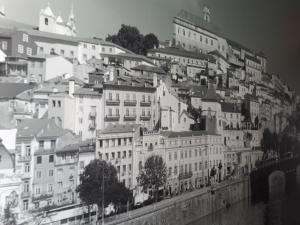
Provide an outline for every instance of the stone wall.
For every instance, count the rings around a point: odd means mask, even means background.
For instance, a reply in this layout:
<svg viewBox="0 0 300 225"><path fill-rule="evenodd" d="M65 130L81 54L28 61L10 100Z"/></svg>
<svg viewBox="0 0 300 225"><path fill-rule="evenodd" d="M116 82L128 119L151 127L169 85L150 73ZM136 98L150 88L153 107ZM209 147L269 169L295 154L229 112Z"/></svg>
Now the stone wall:
<svg viewBox="0 0 300 225"><path fill-rule="evenodd" d="M109 221L105 221L105 224L114 225L114 224L131 225L170 225L174 224L179 225L185 225L197 220L213 212L240 201L250 196L250 182L248 176L239 180L224 182L226 183L219 184L212 188L205 188L181 195L143 208L119 215L115 217L109 218Z"/></svg>

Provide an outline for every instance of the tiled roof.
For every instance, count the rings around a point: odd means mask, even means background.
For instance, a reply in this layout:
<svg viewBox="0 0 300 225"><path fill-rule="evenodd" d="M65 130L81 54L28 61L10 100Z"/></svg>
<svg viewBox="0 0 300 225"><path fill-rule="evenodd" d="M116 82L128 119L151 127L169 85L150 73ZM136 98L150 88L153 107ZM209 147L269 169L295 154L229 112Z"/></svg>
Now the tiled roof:
<svg viewBox="0 0 300 225"><path fill-rule="evenodd" d="M77 89L74 93L74 95L87 95L92 96L90 95L95 96L101 96L101 92L100 94L99 92L94 90L91 88L81 88Z"/></svg>
<svg viewBox="0 0 300 225"><path fill-rule="evenodd" d="M29 29L21 29L19 30L27 32L30 35L34 37L43 38L50 40L55 40L66 41L73 44L74 45L78 45L78 38L70 36L57 34L53 33L46 32L37 30Z"/></svg>
<svg viewBox="0 0 300 225"><path fill-rule="evenodd" d="M181 48L175 47L171 47L167 48L161 48L153 49L149 50L149 53L158 53L167 54L171 55L184 57L189 58L204 60L206 61L209 60L209 62L215 63L216 61L214 57L213 56L200 53L187 51Z"/></svg>
<svg viewBox="0 0 300 225"><path fill-rule="evenodd" d="M132 59L138 60L140 61L144 61L150 64L154 64L153 63L151 60L144 56L133 53L131 53L125 52L127 53L112 54L106 53L102 53L101 56L105 56L113 58Z"/></svg>
<svg viewBox="0 0 300 225"><path fill-rule="evenodd" d="M64 84L45 83L41 86L41 87L35 90L34 93L53 93L53 91L54 87L57 91L57 93L63 93L67 91L68 89L68 85Z"/></svg>
<svg viewBox="0 0 300 225"><path fill-rule="evenodd" d="M236 104L224 102L221 102L221 106L222 112L238 113L240 113L241 112L239 108Z"/></svg>
<svg viewBox="0 0 300 225"><path fill-rule="evenodd" d="M195 15L191 13L184 10L182 10L176 15L178 16L174 17L185 21L197 27L201 28L210 32L217 35L222 36L221 31L217 26L210 22L211 23L208 23L201 17Z"/></svg>
<svg viewBox="0 0 300 225"><path fill-rule="evenodd" d="M121 125L117 124L119 125L110 125L101 131L100 134L104 134L117 133L127 133L132 132L137 130L140 126L139 124L127 124Z"/></svg>
<svg viewBox="0 0 300 225"><path fill-rule="evenodd" d="M0 99L12 99L16 97L20 94L28 90L30 90L34 88L34 85L30 84L20 83L0 83Z"/></svg>
<svg viewBox="0 0 300 225"><path fill-rule="evenodd" d="M34 27L35 26L19 22L5 18L0 18L0 26L1 28L10 29L22 28L33 29Z"/></svg>
<svg viewBox="0 0 300 225"><path fill-rule="evenodd" d="M155 67L144 65L140 65L132 68L130 69L140 71L144 71L160 74L166 74L166 72L162 69L159 67L153 66Z"/></svg>
<svg viewBox="0 0 300 225"><path fill-rule="evenodd" d="M70 131L68 131L57 126L53 120L49 119L26 119L21 121L19 125L17 127L18 131L17 133L17 137L29 137L46 138L57 137L61 136Z"/></svg>

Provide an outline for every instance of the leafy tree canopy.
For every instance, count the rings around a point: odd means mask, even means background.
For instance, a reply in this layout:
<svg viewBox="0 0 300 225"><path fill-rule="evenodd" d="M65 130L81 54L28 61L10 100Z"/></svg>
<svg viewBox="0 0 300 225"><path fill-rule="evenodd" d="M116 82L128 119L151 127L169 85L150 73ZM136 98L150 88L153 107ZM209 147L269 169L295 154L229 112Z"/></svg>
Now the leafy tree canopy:
<svg viewBox="0 0 300 225"><path fill-rule="evenodd" d="M167 178L167 171L165 163L162 157L157 155L152 155L146 160L144 168L140 173L138 177L139 184L143 187L144 190L147 190L149 188L154 187L155 191L157 192L159 188L160 187L165 185Z"/></svg>
<svg viewBox="0 0 300 225"><path fill-rule="evenodd" d="M117 172L114 166L98 159L93 161L85 168L84 173L80 175L80 185L77 187L77 191L81 200L87 205L97 204L99 210L102 208L103 195L104 197L104 207L107 207L110 203L114 203L115 205L124 204L127 202L130 197L130 191L125 187L123 183L118 183ZM104 196L103 193L103 187L104 189ZM102 184L104 180L104 185Z"/></svg>
<svg viewBox="0 0 300 225"><path fill-rule="evenodd" d="M137 27L122 24L117 34L110 35L105 39L108 41L112 42L121 46L137 54L141 54L146 55L148 50L159 46L159 42L156 36L152 33L145 35L141 34Z"/></svg>

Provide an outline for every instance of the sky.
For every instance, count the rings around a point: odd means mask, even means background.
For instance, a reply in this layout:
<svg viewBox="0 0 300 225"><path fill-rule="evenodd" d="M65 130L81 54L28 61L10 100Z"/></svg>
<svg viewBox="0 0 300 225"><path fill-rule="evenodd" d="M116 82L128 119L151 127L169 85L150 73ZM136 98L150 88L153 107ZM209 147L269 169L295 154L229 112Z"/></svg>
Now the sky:
<svg viewBox="0 0 300 225"><path fill-rule="evenodd" d="M220 28L225 36L255 51L263 51L268 58L268 72L277 74L281 77L295 90L300 93L300 0L0 0L0 5L4 5L7 18L38 26L38 20L40 9L46 8L48 1L55 15L61 15L65 21L69 14L72 2L74 3L74 9L76 20L78 36L85 37L96 37L106 38L108 34L112 34L116 33L122 24L134 25L144 34L152 32L161 40L171 39L173 31L172 19L182 8L202 17L202 8L205 3L211 8L211 21Z"/></svg>

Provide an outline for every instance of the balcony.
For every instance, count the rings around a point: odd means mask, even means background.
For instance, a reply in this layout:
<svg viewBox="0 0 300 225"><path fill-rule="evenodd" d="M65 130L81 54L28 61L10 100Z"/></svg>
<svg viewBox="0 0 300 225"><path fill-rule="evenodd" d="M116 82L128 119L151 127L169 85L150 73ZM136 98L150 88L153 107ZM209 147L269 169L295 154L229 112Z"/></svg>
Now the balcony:
<svg viewBox="0 0 300 225"><path fill-rule="evenodd" d="M105 117L105 121L108 122L114 122L119 121L120 117L120 115L108 115Z"/></svg>
<svg viewBox="0 0 300 225"><path fill-rule="evenodd" d="M33 201L36 201L45 200L49 198L53 197L53 192L51 193L40 195L36 195L32 197Z"/></svg>
<svg viewBox="0 0 300 225"><path fill-rule="evenodd" d="M124 106L136 106L137 105L137 101L135 100L124 100Z"/></svg>
<svg viewBox="0 0 300 225"><path fill-rule="evenodd" d="M140 120L145 121L150 121L151 117L151 115L141 115L140 118Z"/></svg>
<svg viewBox="0 0 300 225"><path fill-rule="evenodd" d="M124 121L136 121L136 115L125 115L124 117Z"/></svg>
<svg viewBox="0 0 300 225"><path fill-rule="evenodd" d="M89 126L89 130L95 130L96 128L96 123L90 123Z"/></svg>
<svg viewBox="0 0 300 225"><path fill-rule="evenodd" d="M97 115L96 111L93 111L89 113L89 118L91 119L95 119Z"/></svg>
<svg viewBox="0 0 300 225"><path fill-rule="evenodd" d="M140 101L140 106L145 107L150 107L151 106L151 102L142 101L141 103Z"/></svg>
<svg viewBox="0 0 300 225"><path fill-rule="evenodd" d="M106 100L106 105L109 106L119 106L120 104L120 100L118 99L113 99L115 100L111 99L107 99L109 100Z"/></svg>
<svg viewBox="0 0 300 225"><path fill-rule="evenodd" d="M31 193L29 192L22 192L21 194L21 198L29 198L31 195Z"/></svg>
<svg viewBox="0 0 300 225"><path fill-rule="evenodd" d="M178 180L182 180L191 178L193 175L192 171L185 173L180 173L178 178L180 179Z"/></svg>
<svg viewBox="0 0 300 225"><path fill-rule="evenodd" d="M18 162L30 162L31 160L31 156L21 156L18 160Z"/></svg>

